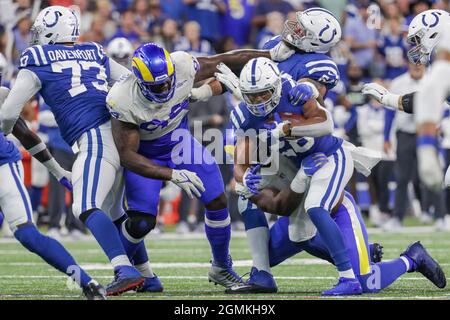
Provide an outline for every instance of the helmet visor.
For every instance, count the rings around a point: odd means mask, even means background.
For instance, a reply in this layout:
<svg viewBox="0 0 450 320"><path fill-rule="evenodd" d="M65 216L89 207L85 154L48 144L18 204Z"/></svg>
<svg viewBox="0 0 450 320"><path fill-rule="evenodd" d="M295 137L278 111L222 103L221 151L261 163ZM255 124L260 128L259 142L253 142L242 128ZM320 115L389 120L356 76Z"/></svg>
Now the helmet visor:
<svg viewBox="0 0 450 320"><path fill-rule="evenodd" d="M273 103L272 103L275 91L275 88L264 89L266 90L248 92L242 91L242 95L247 105L248 110L253 114L257 116L264 116L268 114L272 111L273 107Z"/></svg>
<svg viewBox="0 0 450 320"><path fill-rule="evenodd" d="M282 32L282 39L286 42L298 47L302 40L306 37L307 33L307 31L302 24L296 21L287 20L289 21L286 21Z"/></svg>
<svg viewBox="0 0 450 320"><path fill-rule="evenodd" d="M175 87L175 76L173 75L160 83L152 83L140 81L139 82L143 95L149 99L159 103L168 101L173 95Z"/></svg>

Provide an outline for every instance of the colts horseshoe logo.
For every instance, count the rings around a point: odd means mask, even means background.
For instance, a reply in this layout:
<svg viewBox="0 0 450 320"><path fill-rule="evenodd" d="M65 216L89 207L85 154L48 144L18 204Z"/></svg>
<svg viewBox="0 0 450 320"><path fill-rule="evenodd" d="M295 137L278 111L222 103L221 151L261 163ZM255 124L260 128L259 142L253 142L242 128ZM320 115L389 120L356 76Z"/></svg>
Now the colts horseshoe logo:
<svg viewBox="0 0 450 320"><path fill-rule="evenodd" d="M438 13L434 12L432 12L431 15L434 16L435 20L433 23L429 24L426 21L426 17L425 13L422 17L422 22L424 26L429 27L431 28L436 26L439 22L439 17Z"/></svg>
<svg viewBox="0 0 450 320"><path fill-rule="evenodd" d="M63 14L59 11L54 11L54 15L55 19L53 23L48 23L45 19L50 12L51 11L47 11L47 12L44 16L43 22L45 26L50 28L56 25L59 19L62 15Z"/></svg>
<svg viewBox="0 0 450 320"><path fill-rule="evenodd" d="M329 40L324 40L320 38L319 39L319 41L325 44L330 43L334 38L337 34L337 30L335 29L333 29L331 37ZM320 37L322 37L323 33L331 27L328 25L322 29L319 34L319 38Z"/></svg>

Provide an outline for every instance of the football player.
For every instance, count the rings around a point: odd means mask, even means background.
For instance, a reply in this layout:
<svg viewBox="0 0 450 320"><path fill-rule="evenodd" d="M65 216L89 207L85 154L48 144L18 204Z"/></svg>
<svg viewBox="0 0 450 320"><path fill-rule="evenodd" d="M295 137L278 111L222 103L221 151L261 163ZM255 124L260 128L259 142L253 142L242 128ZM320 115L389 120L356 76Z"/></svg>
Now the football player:
<svg viewBox="0 0 450 320"><path fill-rule="evenodd" d="M75 44L79 37L80 19L77 13L65 7L59 6L51 6L42 10L38 15L32 27L32 46L25 50L20 57L20 69L15 83L2 107L2 126L4 134L10 134L26 101L39 92L54 114L64 140L73 148L77 156L72 169L73 195L73 212L88 228L101 246L114 268L115 278L107 288L108 295L115 295L138 287L144 280L139 271L132 266L123 247L119 234L108 214L112 214L115 208L120 208L121 195L120 190L120 160L112 137L109 113L105 103L108 86L108 81L114 82L129 71L105 55L101 46L95 43Z"/></svg>
<svg viewBox="0 0 450 320"><path fill-rule="evenodd" d="M283 41L287 42L299 50L288 59L278 64L279 70L292 76L294 80L306 82L299 86L293 86L290 92L285 92L285 101L288 97L300 105L309 99L314 91L319 92L313 96L323 104L323 97L327 91L335 86L339 79L339 73L336 64L325 54L341 39L341 30L338 20L328 11L321 8L312 8L301 12L297 12L296 21L287 21L282 36L277 36L266 44L267 49ZM263 248L267 248L268 234L269 232L267 222L262 211L257 209L253 211L250 204L246 206L241 206L244 220L251 249L254 264L258 270L262 270L270 275L270 268L267 253ZM310 213L314 216L315 222L323 228L321 232L326 234L333 253L336 257L338 270L342 279L351 279L355 285L358 285L350 265L350 260L343 248L343 239L335 223L329 217L324 206L329 204L317 203L310 207ZM341 184L340 176L332 181L342 187L346 185L347 174L354 169L350 155L341 155L340 159L347 159L347 161L339 160L344 169L337 165L333 168L341 174L345 184ZM224 75L217 74L218 79L230 88L235 87L236 96L240 96L239 87L236 82L229 79L235 77L226 71ZM304 138L295 148L301 150L308 150L314 143L313 138ZM318 200L323 191L335 201L336 186L329 187L334 190L327 191L328 185L324 184L325 189L317 193ZM233 111L230 117L233 123L239 119L243 119L241 115ZM276 291L276 285L273 280L271 288L267 288L268 291ZM264 70L263 74L271 74L271 70ZM305 109L306 117L309 111Z"/></svg>
<svg viewBox="0 0 450 320"><path fill-rule="evenodd" d="M309 179L322 170L321 168L329 161L325 154L312 154L304 159L298 172L284 167L285 180L286 186L280 192L277 188L267 187L261 190L250 190L242 185L238 193L244 197L249 197L261 210L282 216L277 221L270 229L269 244L269 257L271 266L275 266L299 252L305 251L317 257L333 263L333 259L321 235L312 225L305 212L304 201L308 191ZM353 270L363 290L356 293L375 293L387 287L407 272L419 272L439 288L444 288L446 284L446 277L441 267L429 254L419 241L413 243L396 259L385 262L373 263L369 260L369 246L368 237L364 221L351 194L344 190L341 199L332 210L332 217L343 234L346 247L349 253ZM261 280L260 273L253 267L250 278L247 283L227 292L245 292L251 289L256 293ZM251 167L251 173L245 177L246 181L259 181L264 185L264 176L259 173L260 165ZM343 293L329 290L322 293L324 295L340 295Z"/></svg>
<svg viewBox="0 0 450 320"><path fill-rule="evenodd" d="M417 146L418 168L421 180L430 188L438 191L442 189L443 174L438 155L437 125L443 115L442 107L445 99L450 104L450 97L445 87L447 82L441 76L446 70L444 61L437 62L438 67L433 67L433 72L424 85L424 90L403 95L393 94L381 85L374 83L367 84L362 88L362 93L370 96L389 107L409 113L415 113L417 128ZM447 45L442 38L444 31L448 31L450 20L450 13L442 10L432 10L423 11L413 19L408 29L408 42L414 46L408 52L408 57L411 62L418 64L426 64L430 62L435 49L439 44L443 49ZM449 178L446 182L446 186L450 187L450 171L448 168L446 174Z"/></svg>
<svg viewBox="0 0 450 320"><path fill-rule="evenodd" d="M222 93L222 87L218 81L212 78L219 62L228 62L233 69L238 70L252 57L263 56L270 58L288 58L294 51L282 44L270 50L242 50L214 56L196 58L184 52L169 53L157 44L149 43L141 46L135 51L132 61L133 74L125 77L111 88L107 98L113 119L113 132L115 141L119 151L121 162L125 169L126 201L128 220L123 224L122 233L127 240L126 249L129 254L133 254L144 238L155 227L159 200L159 193L164 179L173 181L192 197L197 196L205 205L205 231L211 247L213 257L212 266L208 275L210 281L228 287L240 282L240 277L233 271L231 259L229 255L230 227L230 219L221 174L213 157L188 131L186 115L189 109L189 100L205 100L212 96ZM197 88L193 88L194 84L207 80L204 84Z"/></svg>
<svg viewBox="0 0 450 320"><path fill-rule="evenodd" d="M15 145L4 136L0 130L0 206L14 236L21 244L31 252L37 254L49 264L58 270L72 277L81 287L86 298L90 300L106 300L106 290L94 280L78 265L70 254L59 242L52 238L41 234L33 223L33 219L30 198L23 181L22 155ZM37 135L28 128L24 120L19 118L12 132L19 140L31 155L41 162L55 177L62 184L71 190L70 173L63 169L51 155L46 146ZM6 87L0 87L0 106L8 95L9 91Z"/></svg>
<svg viewBox="0 0 450 320"><path fill-rule="evenodd" d="M296 82L287 74L281 75L275 63L265 58L251 59L242 70L239 80L239 89L245 102L240 104L231 114L230 118L232 128L237 132L241 131L244 135L249 130L264 130L267 126L267 121L277 113L290 113L303 116L300 125L293 126L288 122L280 122L268 134L276 139L286 137L279 142L279 155L289 158L295 163L300 164L303 159L312 153L323 152L330 160L319 173L312 177L310 189L305 199L305 209L314 224L319 230L332 255L339 273L339 284L329 292L351 294L362 290L353 272L342 234L330 216L331 209L339 202L341 193L353 173L353 160L350 151L342 146L343 140L332 135L334 126L329 112L324 108L319 106L316 99L320 96L317 88L309 82ZM249 211L244 217L248 229L263 228L259 236L267 241L267 223L260 210L253 210L252 202L246 201L239 206ZM249 173L248 162L243 159L239 159L242 150L248 150L251 142L245 136L238 137L234 173L237 182L242 183ZM256 262L261 264L261 269L256 266L257 270L270 274L267 254L257 249L259 255ZM276 291L276 285L273 280L272 286L267 291ZM250 243L252 249L255 244Z"/></svg>

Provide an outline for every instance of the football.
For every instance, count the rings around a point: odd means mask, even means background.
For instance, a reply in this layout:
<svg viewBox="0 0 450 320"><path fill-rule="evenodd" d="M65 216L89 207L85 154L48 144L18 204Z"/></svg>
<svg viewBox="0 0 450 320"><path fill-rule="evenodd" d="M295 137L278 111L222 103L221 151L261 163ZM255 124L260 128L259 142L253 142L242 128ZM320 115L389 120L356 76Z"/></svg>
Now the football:
<svg viewBox="0 0 450 320"><path fill-rule="evenodd" d="M304 116L297 113L285 112L280 112L279 114L282 120L285 121L290 121L293 127L301 124L303 120L305 120ZM271 124L274 120L273 115L272 115L267 122Z"/></svg>

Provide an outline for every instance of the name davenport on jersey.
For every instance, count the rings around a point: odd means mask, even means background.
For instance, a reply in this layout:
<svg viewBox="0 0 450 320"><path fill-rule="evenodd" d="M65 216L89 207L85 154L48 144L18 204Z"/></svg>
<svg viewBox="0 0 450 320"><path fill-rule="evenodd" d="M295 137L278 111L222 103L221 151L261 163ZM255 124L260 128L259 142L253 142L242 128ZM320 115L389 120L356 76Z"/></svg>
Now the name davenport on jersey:
<svg viewBox="0 0 450 320"><path fill-rule="evenodd" d="M187 122L186 115L188 111L190 91L193 88L195 76L199 68L199 64L196 58L185 52L178 51L170 54L176 71L176 77L174 97L167 102L162 104L154 103L145 98L142 94L135 76L131 74L124 77L112 87L107 97L107 104L113 117L121 121L131 123L139 126L141 140L155 140L162 137L177 128L187 128Z"/></svg>

